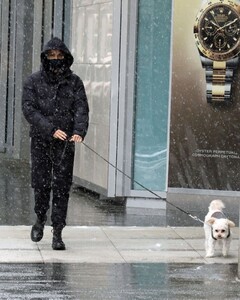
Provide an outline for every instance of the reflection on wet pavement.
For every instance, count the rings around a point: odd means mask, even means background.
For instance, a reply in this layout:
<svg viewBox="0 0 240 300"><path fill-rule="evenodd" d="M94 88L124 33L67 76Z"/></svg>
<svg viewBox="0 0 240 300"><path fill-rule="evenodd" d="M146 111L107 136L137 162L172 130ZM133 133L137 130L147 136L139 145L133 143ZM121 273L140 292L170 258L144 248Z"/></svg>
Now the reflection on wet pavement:
<svg viewBox="0 0 240 300"><path fill-rule="evenodd" d="M93 300L94 299L105 300L109 299L120 300L129 300L140 299L144 300L185 299L239 299L240 293L239 288L239 284L235 279L237 269L235 265L207 265L157 264L148 264L143 264L29 264L25 265L21 264L17 264L13 265L5 264L0 265L0 274L1 278L0 287L0 299L44 299L48 300L73 299Z"/></svg>
<svg viewBox="0 0 240 300"><path fill-rule="evenodd" d="M75 186L73 186L70 196L67 221L67 225L92 226L164 226L166 222L165 210L131 208L127 207L124 202L119 202L100 199L98 195ZM29 164L25 164L9 160L0 160L0 225L32 225L35 220L33 193L30 183L30 168ZM50 225L50 211L49 209L47 225Z"/></svg>
<svg viewBox="0 0 240 300"><path fill-rule="evenodd" d="M33 221L33 201L30 200L32 196L32 192L30 186L30 179L29 164L20 163L20 164L15 161L9 160L0 160L0 225L16 225L31 224Z"/></svg>

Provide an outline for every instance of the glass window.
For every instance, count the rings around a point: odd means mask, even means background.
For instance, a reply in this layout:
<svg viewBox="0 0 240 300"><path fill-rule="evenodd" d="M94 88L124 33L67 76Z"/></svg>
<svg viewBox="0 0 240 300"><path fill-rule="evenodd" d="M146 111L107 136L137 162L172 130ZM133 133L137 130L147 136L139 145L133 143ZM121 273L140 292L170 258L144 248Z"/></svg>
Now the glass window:
<svg viewBox="0 0 240 300"><path fill-rule="evenodd" d="M135 126L133 146L134 151L133 160L133 165L134 179L144 185L148 188L157 191L166 191L167 150L168 126L169 77L170 65L170 47L171 25L171 1L167 0L139 0L138 17L138 27L136 57L135 94ZM138 190L143 189L134 182L133 189Z"/></svg>

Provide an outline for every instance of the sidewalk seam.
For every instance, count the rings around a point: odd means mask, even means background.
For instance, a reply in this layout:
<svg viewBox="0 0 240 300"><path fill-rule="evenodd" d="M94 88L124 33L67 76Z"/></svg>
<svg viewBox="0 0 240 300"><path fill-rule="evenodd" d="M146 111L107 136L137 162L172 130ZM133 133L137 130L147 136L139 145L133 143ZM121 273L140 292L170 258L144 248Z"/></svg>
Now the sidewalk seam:
<svg viewBox="0 0 240 300"><path fill-rule="evenodd" d="M205 257L206 256L202 256L198 251L199 250L194 249L191 245L191 244L186 241L186 239L185 239L175 230L174 229L172 226L171 228L184 242L195 252L202 258L205 263L209 263L208 262Z"/></svg>
<svg viewBox="0 0 240 300"><path fill-rule="evenodd" d="M115 249L123 260L124 260L124 262L128 264L128 263L125 259L121 253L109 237L105 231L103 227L100 227L102 231L105 235L106 237L110 242Z"/></svg>
<svg viewBox="0 0 240 300"><path fill-rule="evenodd" d="M45 262L40 248L38 243L36 241L37 248L39 252L41 259L42 259L42 263L45 264Z"/></svg>

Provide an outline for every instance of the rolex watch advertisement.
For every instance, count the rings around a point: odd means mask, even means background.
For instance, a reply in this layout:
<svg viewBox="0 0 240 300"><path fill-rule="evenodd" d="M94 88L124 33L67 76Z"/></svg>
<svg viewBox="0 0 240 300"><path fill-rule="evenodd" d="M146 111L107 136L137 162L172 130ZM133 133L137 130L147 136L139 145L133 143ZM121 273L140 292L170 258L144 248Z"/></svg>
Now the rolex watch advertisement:
<svg viewBox="0 0 240 300"><path fill-rule="evenodd" d="M194 34L197 46L203 67L206 71L206 96L208 102L221 101L229 102L232 101L231 94L231 87L234 73L238 66L240 46L239 33L240 28L239 7L237 3L229 0L204 1L197 15L194 26Z"/></svg>
<svg viewBox="0 0 240 300"><path fill-rule="evenodd" d="M240 67L239 63L240 43L240 1L220 0L216 1L192 0L174 0L173 5L172 54L171 103L170 147L169 170L169 187L175 187L197 189L226 190L240 191L240 186L240 82Z"/></svg>

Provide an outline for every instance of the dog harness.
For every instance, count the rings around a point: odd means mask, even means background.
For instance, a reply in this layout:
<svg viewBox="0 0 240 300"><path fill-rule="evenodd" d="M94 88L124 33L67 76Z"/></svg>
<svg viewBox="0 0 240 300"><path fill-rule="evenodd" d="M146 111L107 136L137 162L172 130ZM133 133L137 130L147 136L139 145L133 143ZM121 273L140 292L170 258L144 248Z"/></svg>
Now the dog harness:
<svg viewBox="0 0 240 300"><path fill-rule="evenodd" d="M227 219L227 218L223 212L219 211L215 212L210 216L217 219L222 219L220 218L226 219ZM211 225L211 231L212 237L214 240L218 240L213 236L213 229ZM231 234L230 228L228 227L229 232L227 238L229 238Z"/></svg>

